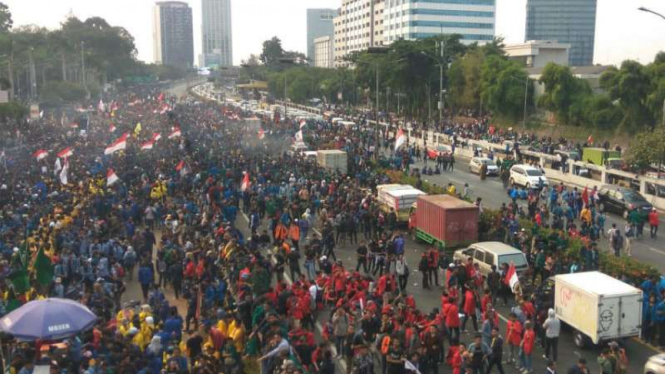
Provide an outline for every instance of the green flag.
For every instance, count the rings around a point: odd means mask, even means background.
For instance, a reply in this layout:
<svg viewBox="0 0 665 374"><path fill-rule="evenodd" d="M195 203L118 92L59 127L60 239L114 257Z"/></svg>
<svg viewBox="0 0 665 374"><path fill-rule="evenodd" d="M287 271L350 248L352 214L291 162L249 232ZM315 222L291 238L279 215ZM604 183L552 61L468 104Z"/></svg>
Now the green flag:
<svg viewBox="0 0 665 374"><path fill-rule="evenodd" d="M13 271L9 277L14 288L15 293L19 294L27 292L30 288L30 285L28 273L25 269L22 268L17 270Z"/></svg>
<svg viewBox="0 0 665 374"><path fill-rule="evenodd" d="M36 273L36 278L39 284L44 285L50 285L53 280L54 274L54 269L53 265L51 261L44 253L43 248L40 248L37 254L34 265L34 269Z"/></svg>

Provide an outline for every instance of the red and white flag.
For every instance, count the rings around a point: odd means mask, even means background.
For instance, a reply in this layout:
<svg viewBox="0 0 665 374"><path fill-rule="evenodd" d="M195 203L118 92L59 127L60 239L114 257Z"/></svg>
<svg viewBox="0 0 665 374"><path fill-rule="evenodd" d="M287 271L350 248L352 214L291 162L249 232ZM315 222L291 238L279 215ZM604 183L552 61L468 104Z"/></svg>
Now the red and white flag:
<svg viewBox="0 0 665 374"><path fill-rule="evenodd" d="M73 149L70 147L68 147L64 149L57 154L57 157L65 159L72 156L73 154Z"/></svg>
<svg viewBox="0 0 665 374"><path fill-rule="evenodd" d="M115 111L119 109L119 107L118 103L114 100L114 102L113 100L110 106L110 110L112 111Z"/></svg>
<svg viewBox="0 0 665 374"><path fill-rule="evenodd" d="M401 128L398 131L396 138L395 145L395 151L397 151L400 147L406 143L406 136Z"/></svg>
<svg viewBox="0 0 665 374"><path fill-rule="evenodd" d="M248 172L245 172L242 182L241 187L241 191L245 191L249 188L251 184L249 174Z"/></svg>
<svg viewBox="0 0 665 374"><path fill-rule="evenodd" d="M511 290L515 293L516 288L519 284L519 280L514 263L510 262L509 268L505 276L504 283L509 286Z"/></svg>
<svg viewBox="0 0 665 374"><path fill-rule="evenodd" d="M106 107L102 99L101 98L98 104L98 109L100 112L104 112L106 109Z"/></svg>
<svg viewBox="0 0 665 374"><path fill-rule="evenodd" d="M295 138L296 142L303 142L303 136L302 129L295 134Z"/></svg>
<svg viewBox="0 0 665 374"><path fill-rule="evenodd" d="M261 128L258 132L258 139L262 140L263 139L265 138L265 131L262 129Z"/></svg>
<svg viewBox="0 0 665 374"><path fill-rule="evenodd" d="M306 126L307 125L307 121L304 119L302 120L301 120L299 124L299 127L302 131L302 128Z"/></svg>
<svg viewBox="0 0 665 374"><path fill-rule="evenodd" d="M161 102L162 100L163 102L165 97L164 93L160 93L160 94L157 98L157 100Z"/></svg>
<svg viewBox="0 0 665 374"><path fill-rule="evenodd" d="M151 138L151 141L155 142L161 139L161 134L155 132L155 134L154 132Z"/></svg>
<svg viewBox="0 0 665 374"><path fill-rule="evenodd" d="M184 160L181 160L177 166L176 167L176 171L178 171L180 172L180 176L183 177L190 172L189 168L187 164Z"/></svg>
<svg viewBox="0 0 665 374"><path fill-rule="evenodd" d="M109 168L107 172L107 186L110 186L119 181L119 178L113 169Z"/></svg>
<svg viewBox="0 0 665 374"><path fill-rule="evenodd" d="M590 134L587 139L587 144L592 145L593 145L594 141L593 136Z"/></svg>
<svg viewBox="0 0 665 374"><path fill-rule="evenodd" d="M159 112L160 114L164 114L169 111L171 110L171 108L168 104L164 104L160 110Z"/></svg>
<svg viewBox="0 0 665 374"><path fill-rule="evenodd" d="M126 145L127 138L129 135L129 133L124 133L122 136L115 141L108 147L105 149L104 154L106 155L110 155L118 151L126 149Z"/></svg>
<svg viewBox="0 0 665 374"><path fill-rule="evenodd" d="M154 141L151 140L151 141L146 142L141 145L141 150L150 150L152 149L154 145Z"/></svg>
<svg viewBox="0 0 665 374"><path fill-rule="evenodd" d="M46 150L41 149L37 151L32 155L39 161L47 157L48 153Z"/></svg>
<svg viewBox="0 0 665 374"><path fill-rule="evenodd" d="M63 167L60 173L59 177L61 184L66 185L68 184L68 175L69 163L67 159L65 159L65 162Z"/></svg>
<svg viewBox="0 0 665 374"><path fill-rule="evenodd" d="M181 136L181 131L179 127L176 127L171 134L169 134L168 138L171 139L173 139Z"/></svg>
<svg viewBox="0 0 665 374"><path fill-rule="evenodd" d="M115 127L114 123L111 122L109 126L109 132L111 133L115 132L116 128L116 125Z"/></svg>

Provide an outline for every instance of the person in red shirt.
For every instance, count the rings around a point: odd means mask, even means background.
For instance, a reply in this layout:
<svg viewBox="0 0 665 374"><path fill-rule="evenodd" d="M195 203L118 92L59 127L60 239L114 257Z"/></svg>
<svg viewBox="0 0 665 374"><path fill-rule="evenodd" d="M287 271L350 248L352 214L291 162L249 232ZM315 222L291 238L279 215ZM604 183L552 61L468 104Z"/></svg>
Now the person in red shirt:
<svg viewBox="0 0 665 374"><path fill-rule="evenodd" d="M522 339L521 346L521 366L525 371L532 372L532 354L534 345L535 337L535 333L531 322L528 320L525 324L525 330L524 335Z"/></svg>
<svg viewBox="0 0 665 374"><path fill-rule="evenodd" d="M478 325L476 313L476 294L473 286L469 285L465 293L464 302L463 308L464 316L462 323L462 330L466 332L466 324L469 318L471 318L475 331L478 332Z"/></svg>
<svg viewBox="0 0 665 374"><path fill-rule="evenodd" d="M656 208L652 208L652 210L649 214L648 217L650 228L650 236L653 240L654 239L656 238L659 224L659 218L658 213Z"/></svg>
<svg viewBox="0 0 665 374"><path fill-rule="evenodd" d="M510 351L509 362L516 362L517 355L522 338L522 326L517 317L515 313L511 313L509 321L507 323L507 328L506 339L510 347Z"/></svg>
<svg viewBox="0 0 665 374"><path fill-rule="evenodd" d="M456 304L454 299L450 298L449 301L449 306L446 315L445 322L450 332L449 339L450 337L451 345L453 340L459 340L460 332L460 325L459 310Z"/></svg>
<svg viewBox="0 0 665 374"><path fill-rule="evenodd" d="M459 343L459 347L457 351L454 352L451 361L452 370L452 374L461 374L461 369L463 362L463 361L462 357L465 352L465 347L464 343Z"/></svg>

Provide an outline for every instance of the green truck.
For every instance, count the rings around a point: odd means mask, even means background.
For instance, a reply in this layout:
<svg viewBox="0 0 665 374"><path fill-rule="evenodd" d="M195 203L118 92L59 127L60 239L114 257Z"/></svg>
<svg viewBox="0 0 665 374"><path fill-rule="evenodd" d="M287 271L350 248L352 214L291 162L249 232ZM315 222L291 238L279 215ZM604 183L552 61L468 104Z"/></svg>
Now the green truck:
<svg viewBox="0 0 665 374"><path fill-rule="evenodd" d="M607 150L603 148L592 148L588 147L583 149L582 161L585 162L600 166L602 166L606 164L608 160L617 159L621 159L621 152L612 150Z"/></svg>

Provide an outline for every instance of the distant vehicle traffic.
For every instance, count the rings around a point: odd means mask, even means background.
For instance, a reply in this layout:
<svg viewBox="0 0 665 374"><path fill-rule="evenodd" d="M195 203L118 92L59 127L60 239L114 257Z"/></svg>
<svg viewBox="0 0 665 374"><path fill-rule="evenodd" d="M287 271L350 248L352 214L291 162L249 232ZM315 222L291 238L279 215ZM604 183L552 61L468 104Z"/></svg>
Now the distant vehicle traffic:
<svg viewBox="0 0 665 374"><path fill-rule="evenodd" d="M519 164L513 166L510 170L510 184L524 187L528 189L537 188L549 185L548 181L544 174L538 168L523 164Z"/></svg>
<svg viewBox="0 0 665 374"><path fill-rule="evenodd" d="M495 162L489 158L483 157L473 157L469 164L469 171L472 173L480 174L480 169L483 164L487 165L487 176L498 175L499 169Z"/></svg>
<svg viewBox="0 0 665 374"><path fill-rule="evenodd" d="M629 213L632 209L638 209L647 213L651 211L653 207L644 197L637 192L631 189L612 185L602 185L598 192L599 200L599 209L602 211L613 212L621 215L625 218L627 218Z"/></svg>

